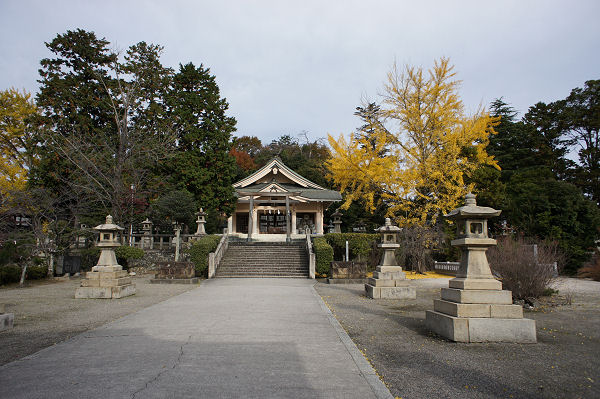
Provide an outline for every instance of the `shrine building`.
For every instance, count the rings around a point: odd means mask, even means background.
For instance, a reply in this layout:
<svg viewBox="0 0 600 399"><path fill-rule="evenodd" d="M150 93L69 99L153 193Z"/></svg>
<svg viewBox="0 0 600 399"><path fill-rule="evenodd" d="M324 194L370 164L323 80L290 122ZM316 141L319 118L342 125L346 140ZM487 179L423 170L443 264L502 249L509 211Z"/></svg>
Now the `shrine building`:
<svg viewBox="0 0 600 399"><path fill-rule="evenodd" d="M339 192L326 189L301 176L285 165L279 157L275 157L264 166L249 176L233 184L238 199L236 210L228 221L228 230L234 234L247 235L249 239L254 236L266 234L285 234L289 237L294 234L305 234L308 228L312 234L324 234L324 211L334 202L341 201L341 196Z"/></svg>

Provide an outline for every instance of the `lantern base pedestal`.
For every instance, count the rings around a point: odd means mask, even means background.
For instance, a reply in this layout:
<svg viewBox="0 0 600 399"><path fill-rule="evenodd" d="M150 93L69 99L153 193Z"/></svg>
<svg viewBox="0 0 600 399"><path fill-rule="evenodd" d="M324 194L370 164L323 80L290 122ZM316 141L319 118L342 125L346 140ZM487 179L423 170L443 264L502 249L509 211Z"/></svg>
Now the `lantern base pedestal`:
<svg viewBox="0 0 600 399"><path fill-rule="evenodd" d="M112 266L95 266L91 272L86 273L86 278L81 281L81 285L76 291L75 298L80 299L117 299L136 294L135 284L132 284L131 279L128 275L127 271L123 270L121 265L114 265Z"/></svg>
<svg viewBox="0 0 600 399"><path fill-rule="evenodd" d="M416 299L416 289L411 284L410 280L406 279L405 274L400 266L377 266L377 270L373 273L374 277L369 279L365 285L366 297L373 299Z"/></svg>
<svg viewBox="0 0 600 399"><path fill-rule="evenodd" d="M524 343L537 343L536 336L535 321L530 319L518 318L497 318L465 317L457 317L435 311L426 311L426 323L428 328L437 334L453 341L466 343L477 342L501 342Z"/></svg>

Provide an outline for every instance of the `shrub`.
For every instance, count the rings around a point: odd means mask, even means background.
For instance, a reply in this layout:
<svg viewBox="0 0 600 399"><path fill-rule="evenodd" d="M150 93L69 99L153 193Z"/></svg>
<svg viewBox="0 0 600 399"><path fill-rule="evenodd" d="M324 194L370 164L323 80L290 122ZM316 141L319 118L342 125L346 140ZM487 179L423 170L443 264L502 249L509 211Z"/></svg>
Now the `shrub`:
<svg viewBox="0 0 600 399"><path fill-rule="evenodd" d="M313 240L313 246L315 254L316 259L315 272L321 275L330 275L331 263L333 260L333 254L334 252L332 247L327 241L325 237L315 237Z"/></svg>
<svg viewBox="0 0 600 399"><path fill-rule="evenodd" d="M27 267L26 275L26 279L29 280L34 280L47 278L48 270L47 266L41 265L31 265Z"/></svg>
<svg viewBox="0 0 600 399"><path fill-rule="evenodd" d="M207 235L194 242L187 251L190 255L190 259L195 266L196 276L206 276L208 265L208 254L215 251L221 239L221 236L215 235Z"/></svg>
<svg viewBox="0 0 600 399"><path fill-rule="evenodd" d="M96 247L89 248L78 250L81 257L81 267L82 271L86 271L91 269L92 267L96 265L99 257L100 252L100 248Z"/></svg>
<svg viewBox="0 0 600 399"><path fill-rule="evenodd" d="M513 299L524 299L542 297L555 277L554 261L559 263L561 256L558 252L558 247L556 243L542 243L537 245L537 255L532 244L528 244L523 238L513 238L508 236L499 238L497 246L490 249L487 253L492 272L501 279L504 289L512 291Z"/></svg>
<svg viewBox="0 0 600 399"><path fill-rule="evenodd" d="M127 246L121 246L115 249L115 254L117 258L118 263L124 267L124 268L128 268L128 259L141 259L144 255L144 251L139 248Z"/></svg>
<svg viewBox="0 0 600 399"><path fill-rule="evenodd" d="M379 234L353 233L329 233L324 236L328 244L333 248L335 255L341 259L342 254L345 254L346 241L348 241L350 255L350 259L366 260L371 254L373 247L373 243L379 238Z"/></svg>
<svg viewBox="0 0 600 399"><path fill-rule="evenodd" d="M18 265L12 264L7 264L9 265L0 266L0 284L4 285L10 283L19 282L21 274L21 269Z"/></svg>
<svg viewBox="0 0 600 399"><path fill-rule="evenodd" d="M597 248L591 261L583 267L579 269L577 273L578 277L585 278L590 278L596 281L600 281L600 252Z"/></svg>

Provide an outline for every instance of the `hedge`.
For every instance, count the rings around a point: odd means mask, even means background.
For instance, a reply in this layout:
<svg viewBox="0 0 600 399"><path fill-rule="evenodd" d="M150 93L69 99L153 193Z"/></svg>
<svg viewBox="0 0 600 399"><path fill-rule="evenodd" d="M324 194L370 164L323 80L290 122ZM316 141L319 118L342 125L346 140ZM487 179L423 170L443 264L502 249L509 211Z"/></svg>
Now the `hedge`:
<svg viewBox="0 0 600 399"><path fill-rule="evenodd" d="M373 243L379 238L380 234L354 233L329 233L324 236L327 241L327 243L333 247L336 254L341 258L342 254L345 254L345 244L348 240L350 254L350 258L348 261L352 259L365 260L370 256L373 248Z"/></svg>
<svg viewBox="0 0 600 399"><path fill-rule="evenodd" d="M322 276L326 276L330 275L331 263L333 260L333 248L327 241L324 237L315 237L313 240L313 246L316 258L315 272Z"/></svg>
<svg viewBox="0 0 600 399"><path fill-rule="evenodd" d="M215 251L222 237L218 235L207 235L194 242L187 251L190 255L190 261L194 264L196 276L206 276L208 265L208 254Z"/></svg>
<svg viewBox="0 0 600 399"><path fill-rule="evenodd" d="M8 265L0 266L0 285L18 282L20 281L21 274L22 270L20 266L13 264ZM27 267L26 275L26 279L29 280L44 279L47 275L47 267L43 265L31 265Z"/></svg>

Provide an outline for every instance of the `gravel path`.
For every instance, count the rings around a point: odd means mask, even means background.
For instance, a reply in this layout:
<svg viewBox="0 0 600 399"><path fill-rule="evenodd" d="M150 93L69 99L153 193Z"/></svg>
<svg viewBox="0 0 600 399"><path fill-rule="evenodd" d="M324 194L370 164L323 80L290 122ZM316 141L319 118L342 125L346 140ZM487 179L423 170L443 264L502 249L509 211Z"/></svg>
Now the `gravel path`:
<svg viewBox="0 0 600 399"><path fill-rule="evenodd" d="M561 291L552 303L542 302L543 306L533 311L525 311L525 317L536 319L538 344L503 344L499 343L463 344L447 341L430 333L425 326L425 310L432 309L434 300L440 297L440 287L447 286L447 280L417 280L417 299L410 301L366 299L362 285L330 285L318 283L315 287L350 336L371 362L395 396L405 398L600 398L600 283L563 278L557 284ZM565 304L570 298L572 305Z"/></svg>
<svg viewBox="0 0 600 399"><path fill-rule="evenodd" d="M149 284L150 276L137 276L133 278L137 291L135 295L120 299L74 299L74 292L80 284L80 279L57 281L32 282L30 286L25 288L0 288L0 303L6 304L6 312L15 314L14 328L0 332L0 365L16 360L88 330L102 325L186 291L193 289L196 285L158 284Z"/></svg>

